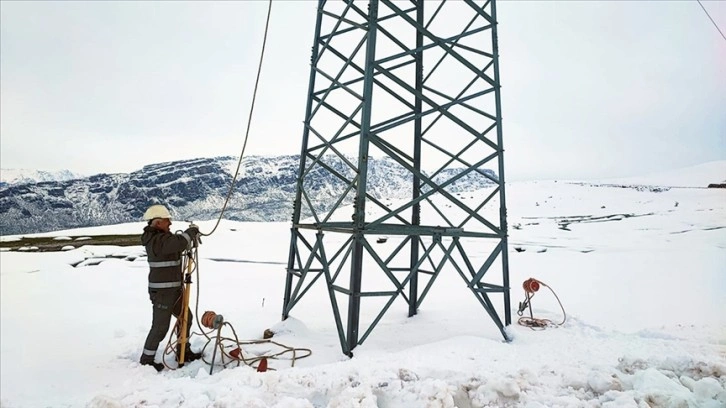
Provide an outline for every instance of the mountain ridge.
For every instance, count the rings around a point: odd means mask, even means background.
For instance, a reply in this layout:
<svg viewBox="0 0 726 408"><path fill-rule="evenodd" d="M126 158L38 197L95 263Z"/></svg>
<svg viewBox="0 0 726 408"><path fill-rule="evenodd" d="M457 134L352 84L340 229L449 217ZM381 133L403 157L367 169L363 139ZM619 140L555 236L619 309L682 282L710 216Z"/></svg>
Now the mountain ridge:
<svg viewBox="0 0 726 408"><path fill-rule="evenodd" d="M216 218L222 208L234 175L238 159L229 155L150 164L132 173L98 174L78 179L16 184L0 188L0 235L23 234L139 221L148 205L159 203L168 206L178 219L201 220ZM271 156L247 156L241 163L239 176L225 212L225 218L240 221L283 221L291 218L300 160L298 155ZM411 175L393 160L370 158L368 166L368 192L372 197L394 199L410 197L412 188ZM305 187L311 193L310 200L323 210L333 202L347 186L338 179L318 166L313 169L315 177L305 179L312 184ZM483 173L493 180L497 178L492 170L481 169L458 180L446 189L451 192L480 189L492 183ZM349 175L352 171L341 159L331 159L328 164L341 174ZM447 179L461 172L463 168L448 168L435 177Z"/></svg>
<svg viewBox="0 0 726 408"><path fill-rule="evenodd" d="M13 185L26 184L33 184L41 182L54 181L63 181L83 178L87 176L79 173L72 172L66 169L60 170L43 170L29 169L3 168L0 171L0 188Z"/></svg>

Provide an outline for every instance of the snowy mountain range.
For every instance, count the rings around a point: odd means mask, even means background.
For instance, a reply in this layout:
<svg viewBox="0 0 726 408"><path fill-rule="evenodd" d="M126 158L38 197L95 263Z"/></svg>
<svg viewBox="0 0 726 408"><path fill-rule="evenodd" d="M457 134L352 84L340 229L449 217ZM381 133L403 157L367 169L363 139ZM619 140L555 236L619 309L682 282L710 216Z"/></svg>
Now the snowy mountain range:
<svg viewBox="0 0 726 408"><path fill-rule="evenodd" d="M22 169L0 169L0 188L7 187L11 185L26 184L31 184L40 182L57 181L63 181L83 178L85 176L68 170L50 171Z"/></svg>
<svg viewBox="0 0 726 408"><path fill-rule="evenodd" d="M137 171L127 174L100 174L76 179L67 171L68 179L12 184L0 187L0 235L22 234L91 226L115 224L140 220L146 208L153 203L166 204L178 220L197 221L216 218L223 205L235 172L238 158L232 157L217 157L178 161L148 165ZM227 219L241 221L285 221L291 218L300 156L288 155L271 157L251 156L244 159L240 168L240 174L224 216ZM369 194L377 198L397 199L411 196L411 183L410 174L390 159L370 159L368 176ZM321 170L312 189L316 193L310 201L324 205L339 197L341 182L329 173ZM472 191L484 187L487 182L485 177L463 177L449 191ZM341 159L328 163L342 173L349 171ZM450 178L451 174L445 172L436 176ZM458 173L462 169L450 169L446 171ZM482 170L494 176L492 170Z"/></svg>

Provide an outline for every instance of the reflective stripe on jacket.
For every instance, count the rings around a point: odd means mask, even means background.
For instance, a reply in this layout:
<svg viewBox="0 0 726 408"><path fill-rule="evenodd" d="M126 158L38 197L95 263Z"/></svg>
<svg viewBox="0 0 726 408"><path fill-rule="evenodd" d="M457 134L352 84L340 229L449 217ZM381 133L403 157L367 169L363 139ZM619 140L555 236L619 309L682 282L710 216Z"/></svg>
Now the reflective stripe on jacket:
<svg viewBox="0 0 726 408"><path fill-rule="evenodd" d="M184 250L187 249L191 241L190 237L186 233L180 234L175 234L163 231L151 226L146 226L141 237L141 243L145 247L150 270L148 278L149 284L149 289L157 289L181 287L183 277L181 261L181 257Z"/></svg>

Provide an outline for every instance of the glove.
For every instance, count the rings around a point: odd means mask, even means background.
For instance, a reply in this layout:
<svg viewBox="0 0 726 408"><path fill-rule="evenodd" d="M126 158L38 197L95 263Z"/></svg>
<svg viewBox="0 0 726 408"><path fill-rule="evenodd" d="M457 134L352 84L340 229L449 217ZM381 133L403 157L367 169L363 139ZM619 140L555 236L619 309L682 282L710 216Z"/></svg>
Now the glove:
<svg viewBox="0 0 726 408"><path fill-rule="evenodd" d="M200 234L199 230L196 226L192 226L185 230L185 232L190 238L192 242L192 243L197 242L199 234Z"/></svg>

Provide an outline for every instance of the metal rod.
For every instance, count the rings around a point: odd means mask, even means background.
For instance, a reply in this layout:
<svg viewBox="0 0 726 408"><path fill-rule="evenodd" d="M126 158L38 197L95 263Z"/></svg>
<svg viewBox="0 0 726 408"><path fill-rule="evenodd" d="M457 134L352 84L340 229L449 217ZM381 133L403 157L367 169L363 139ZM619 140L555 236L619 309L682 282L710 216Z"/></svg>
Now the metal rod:
<svg viewBox="0 0 726 408"><path fill-rule="evenodd" d="M302 176L305 166L305 151L308 145L309 131L309 120L312 107L312 95L315 85L315 71L311 70L309 78L308 92L309 96L306 107L305 118L298 174ZM293 214L292 219L293 225L298 223L300 219L302 203L303 177L298 177L296 185L296 195L294 203ZM283 306L282 319L285 320L288 316L289 310L288 306L291 300L291 294L293 279L293 274L288 272L286 278ZM287 271L294 270L296 254L296 231L291 229L291 239L288 260ZM326 0L319 0L315 29L315 39L319 38L321 29L322 19L322 11ZM318 60L318 41L314 40L311 57L311 62Z"/></svg>
<svg viewBox="0 0 726 408"><path fill-rule="evenodd" d="M193 265L193 255L191 250L187 250L186 254L187 260L187 270L185 275L182 307L181 316L181 323L179 337L179 346L180 350L178 354L178 366L180 367L184 365L185 353L187 341L188 341L186 332L188 325L189 299L190 295L192 281L191 276Z"/></svg>
<svg viewBox="0 0 726 408"><path fill-rule="evenodd" d="M212 375L213 373L214 365L216 356L217 348L220 347L220 337L222 325L220 325L217 329L216 341L210 366L210 373L208 374Z"/></svg>
<svg viewBox="0 0 726 408"><path fill-rule="evenodd" d="M497 125L497 141L499 156L498 174L500 190L500 228L502 232L502 268L504 292L504 302L505 324L510 326L511 322L511 308L509 274L508 249L508 234L505 183L504 155L502 125L501 100L501 88L499 68L499 56L497 26L496 1L492 1L491 6L491 15L493 22L492 37L494 60L494 72L496 108ZM505 333L505 338L509 340Z"/></svg>
<svg viewBox="0 0 726 408"><path fill-rule="evenodd" d="M363 237L361 232L365 227L365 213L368 161L368 155L372 109L373 83L373 74L375 67L375 59L378 6L378 0L370 0L368 14L368 28L366 50L366 60L365 64L366 76L363 87L364 106L361 121L361 131L359 143L359 155L357 181L357 191L355 199L353 220L355 229L352 255L350 285L351 295L349 296L348 315L347 343L349 352L358 344L358 337L360 310L360 297L362 277L362 266L364 253L362 241Z"/></svg>

